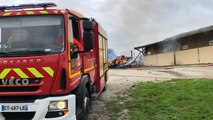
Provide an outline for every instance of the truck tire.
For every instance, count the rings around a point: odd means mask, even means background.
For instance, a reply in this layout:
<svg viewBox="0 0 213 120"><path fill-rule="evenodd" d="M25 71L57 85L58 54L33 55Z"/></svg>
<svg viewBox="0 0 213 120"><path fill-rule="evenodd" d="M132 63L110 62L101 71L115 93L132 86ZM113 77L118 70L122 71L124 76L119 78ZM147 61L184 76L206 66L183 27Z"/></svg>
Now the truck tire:
<svg viewBox="0 0 213 120"><path fill-rule="evenodd" d="M83 76L81 77L83 78L81 78L79 87L74 91L74 93L76 96L76 116L77 120L87 120L88 116L88 113L91 107L91 97L89 89L90 88L89 85L90 87L89 77L85 75Z"/></svg>
<svg viewBox="0 0 213 120"><path fill-rule="evenodd" d="M81 120L87 120L88 118L88 114L90 109L91 101L89 93L87 88L85 86L83 98L82 109L82 114L83 112Z"/></svg>

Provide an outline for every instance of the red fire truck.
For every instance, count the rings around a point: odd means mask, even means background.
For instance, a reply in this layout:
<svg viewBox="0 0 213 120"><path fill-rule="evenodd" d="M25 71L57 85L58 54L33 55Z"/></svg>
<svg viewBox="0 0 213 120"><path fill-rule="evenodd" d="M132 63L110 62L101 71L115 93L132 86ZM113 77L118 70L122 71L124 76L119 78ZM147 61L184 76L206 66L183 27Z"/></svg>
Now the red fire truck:
<svg viewBox="0 0 213 120"><path fill-rule="evenodd" d="M1 6L0 9L0 120L73 120L77 119L82 120L86 120L91 106L91 98L97 96L105 89L106 82L108 78L107 71L108 71L107 56L107 38L106 33L98 23L93 19L86 18L76 11L68 9L62 9L48 8L57 6L53 3L43 3L39 4L24 4L9 6Z"/></svg>

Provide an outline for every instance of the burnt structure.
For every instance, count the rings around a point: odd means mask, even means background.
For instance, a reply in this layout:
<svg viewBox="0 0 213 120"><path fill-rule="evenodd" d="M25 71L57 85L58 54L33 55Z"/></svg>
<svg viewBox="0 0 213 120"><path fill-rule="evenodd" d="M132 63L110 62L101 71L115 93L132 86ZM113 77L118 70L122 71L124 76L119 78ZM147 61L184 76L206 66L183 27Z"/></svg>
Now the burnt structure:
<svg viewBox="0 0 213 120"><path fill-rule="evenodd" d="M133 48L139 51L143 51L144 57L144 65L149 66L160 66L177 65L192 64L213 63L213 53L212 55L213 47L213 26L208 26L210 27L207 27L188 32L177 35L173 37L167 38L162 41L142 46L137 47Z"/></svg>

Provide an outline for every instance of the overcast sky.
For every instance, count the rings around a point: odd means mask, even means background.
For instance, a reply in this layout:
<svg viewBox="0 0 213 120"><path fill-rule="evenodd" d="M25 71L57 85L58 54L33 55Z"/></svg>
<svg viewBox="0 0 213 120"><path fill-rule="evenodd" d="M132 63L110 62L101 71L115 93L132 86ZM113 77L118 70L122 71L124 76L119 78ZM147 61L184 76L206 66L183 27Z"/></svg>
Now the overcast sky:
<svg viewBox="0 0 213 120"><path fill-rule="evenodd" d="M213 0L1 0L0 4L6 5L11 4L26 3L51 2L56 2L59 8L72 8L78 11L83 14L87 17L91 17L96 18L107 32L109 41L109 47L114 49L117 54L125 54L129 55L132 49L137 46L143 45L159 41L172 36L185 32L204 27L208 26L213 24Z"/></svg>

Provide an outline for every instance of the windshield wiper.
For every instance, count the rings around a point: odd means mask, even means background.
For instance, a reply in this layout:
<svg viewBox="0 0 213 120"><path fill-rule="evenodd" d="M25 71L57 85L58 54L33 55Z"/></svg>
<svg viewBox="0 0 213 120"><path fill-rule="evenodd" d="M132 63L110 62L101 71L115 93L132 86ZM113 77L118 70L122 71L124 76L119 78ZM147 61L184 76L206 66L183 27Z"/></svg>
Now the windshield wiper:
<svg viewBox="0 0 213 120"><path fill-rule="evenodd" d="M0 56L8 57L10 55L6 52L0 52Z"/></svg>
<svg viewBox="0 0 213 120"><path fill-rule="evenodd" d="M6 57L17 56L21 56L36 55L45 55L53 53L57 53L50 50L46 51L48 50L36 49L22 49L20 50L13 50L5 52L0 52L0 57Z"/></svg>
<svg viewBox="0 0 213 120"><path fill-rule="evenodd" d="M24 49L26 50L16 50L10 51L7 53L15 55L21 55L19 54L23 55L26 54L24 55L28 54L26 55L33 54L47 54L51 53L51 51L47 51L39 49L34 49L36 50L32 49L33 50L29 49Z"/></svg>
<svg viewBox="0 0 213 120"><path fill-rule="evenodd" d="M35 54L47 54L51 53L51 51L47 51L39 49L40 50L37 49L33 50L35 49L30 50L32 49L24 51L25 52Z"/></svg>
<svg viewBox="0 0 213 120"><path fill-rule="evenodd" d="M21 50L15 50L4 52L0 52L0 57L4 57L17 56L21 56L36 55L46 55L51 53L51 51L40 50L42 49L38 50L39 49L33 50L34 49L31 50L27 49L23 49Z"/></svg>

